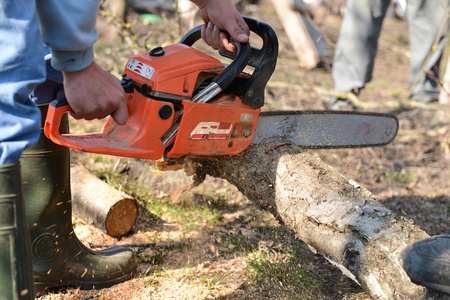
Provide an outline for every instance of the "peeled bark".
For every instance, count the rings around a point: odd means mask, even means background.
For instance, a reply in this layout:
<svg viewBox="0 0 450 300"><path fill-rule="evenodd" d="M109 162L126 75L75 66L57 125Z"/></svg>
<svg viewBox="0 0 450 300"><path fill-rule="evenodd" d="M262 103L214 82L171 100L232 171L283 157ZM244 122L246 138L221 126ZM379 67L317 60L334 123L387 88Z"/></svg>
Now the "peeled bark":
<svg viewBox="0 0 450 300"><path fill-rule="evenodd" d="M120 237L130 232L137 220L139 213L139 209L134 199L130 196L113 188L80 165L71 166L71 182L72 202L74 214L89 223L91 223L112 237Z"/></svg>
<svg viewBox="0 0 450 300"><path fill-rule="evenodd" d="M225 179L234 185L251 200L262 208L272 213L280 222L294 231L299 239L333 258L348 269L373 299L439 299L439 294L412 283L400 264L397 256L406 245L429 236L409 221L395 216L392 212L376 201L376 197L369 191L350 181L314 156L285 140L279 138L275 138L248 149L240 155L228 157L202 158L192 158L186 162L186 169L195 174L200 179L206 175Z"/></svg>

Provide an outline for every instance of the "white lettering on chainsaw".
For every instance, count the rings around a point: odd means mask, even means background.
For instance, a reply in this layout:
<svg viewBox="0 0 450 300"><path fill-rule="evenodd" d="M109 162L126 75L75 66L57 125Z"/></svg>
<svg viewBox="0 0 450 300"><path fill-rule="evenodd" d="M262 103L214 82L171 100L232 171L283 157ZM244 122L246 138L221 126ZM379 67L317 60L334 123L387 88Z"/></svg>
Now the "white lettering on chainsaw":
<svg viewBox="0 0 450 300"><path fill-rule="evenodd" d="M252 116L254 115L247 113L241 113L240 120L241 123L251 123L252 119Z"/></svg>
<svg viewBox="0 0 450 300"><path fill-rule="evenodd" d="M231 131L232 127L232 123L226 122L200 122L196 127L190 134L190 139L196 140L209 139L227 139Z"/></svg>
<svg viewBox="0 0 450 300"><path fill-rule="evenodd" d="M150 80L152 77L154 73L155 69L133 58L131 58L128 63L126 68Z"/></svg>

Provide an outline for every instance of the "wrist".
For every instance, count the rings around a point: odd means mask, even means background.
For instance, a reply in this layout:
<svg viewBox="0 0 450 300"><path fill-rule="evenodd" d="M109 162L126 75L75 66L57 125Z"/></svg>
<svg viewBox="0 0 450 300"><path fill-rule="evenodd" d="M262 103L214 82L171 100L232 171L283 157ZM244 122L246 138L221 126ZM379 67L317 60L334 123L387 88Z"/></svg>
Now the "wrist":
<svg viewBox="0 0 450 300"><path fill-rule="evenodd" d="M79 70L67 71L62 71L64 78L68 79L73 78L77 76L82 75L87 72L88 72L96 66L95 62L91 62L88 66L84 68Z"/></svg>
<svg viewBox="0 0 450 300"><path fill-rule="evenodd" d="M199 7L199 9L201 9L207 6L210 1L211 0L189 0Z"/></svg>

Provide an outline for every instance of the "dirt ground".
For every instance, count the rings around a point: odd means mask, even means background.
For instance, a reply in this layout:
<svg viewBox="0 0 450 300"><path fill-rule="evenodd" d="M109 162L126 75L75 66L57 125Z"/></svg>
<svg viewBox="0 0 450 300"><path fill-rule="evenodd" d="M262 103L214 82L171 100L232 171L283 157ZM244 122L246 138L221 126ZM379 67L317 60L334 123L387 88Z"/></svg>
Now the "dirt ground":
<svg viewBox="0 0 450 300"><path fill-rule="evenodd" d="M74 289L54 291L38 299L287 299L370 299L362 288L305 245L267 213L259 210L243 195L225 181L209 178L200 186L189 192L174 204L170 197L177 188L188 183L190 179L182 171L161 173L156 172L151 162L78 153L73 152L73 163L79 162L115 187L124 189L135 197L141 206L141 216L133 231L119 240L110 237L80 219L74 218L75 233L87 245L107 244L111 245L184 241L183 245L169 248L134 248L139 261L139 275L134 279L107 289L88 291ZM377 195L380 202L394 212L411 220L430 235L450 234L450 149L449 106L436 110L432 109L425 113L415 110L398 114L400 125L398 136L392 143L383 147L354 149L310 150L323 160L348 178L354 180ZM257 6L246 6L241 13L269 23L279 36L280 50L277 68L267 88L265 110L282 110L327 109L326 101L333 86L330 68L309 70L302 69L270 1L264 0ZM361 94L360 100L366 103L379 103L380 107L370 111L391 112L393 108L382 108L381 104L391 101L403 101L408 95L409 51L406 20L386 19L379 43L379 49L372 81ZM175 42L187 31L176 26L174 19L164 24L143 24L135 14L130 14L133 29L149 48ZM107 16L99 19L101 38L96 49L99 62L106 68L119 74L125 61L116 58L130 54L130 39L122 44L111 43L114 39L105 38L112 29ZM317 12L315 20L328 42L333 53L342 17L325 10ZM446 66L448 54L447 49L442 66ZM435 116L426 120L425 115Z"/></svg>

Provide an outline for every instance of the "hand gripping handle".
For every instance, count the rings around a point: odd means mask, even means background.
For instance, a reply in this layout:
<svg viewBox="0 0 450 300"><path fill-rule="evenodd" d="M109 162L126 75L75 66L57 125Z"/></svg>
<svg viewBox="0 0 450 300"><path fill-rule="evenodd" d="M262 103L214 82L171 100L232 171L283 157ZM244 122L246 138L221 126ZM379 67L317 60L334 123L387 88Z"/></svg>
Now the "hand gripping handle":
<svg viewBox="0 0 450 300"><path fill-rule="evenodd" d="M278 40L276 34L272 28L267 24L251 18L243 17L252 32L259 36L263 43L262 47L259 49L251 46L250 56L246 63L246 64L255 68L251 76L235 93L242 98L244 103L254 108L261 108L264 104L264 91L268 81L275 69L278 55ZM198 40L201 39L201 26L198 26L187 33L180 42L190 46ZM221 53L221 55L235 60L239 58L240 53L235 57L228 53ZM231 69L229 74L232 74ZM228 76L226 73L224 77Z"/></svg>

